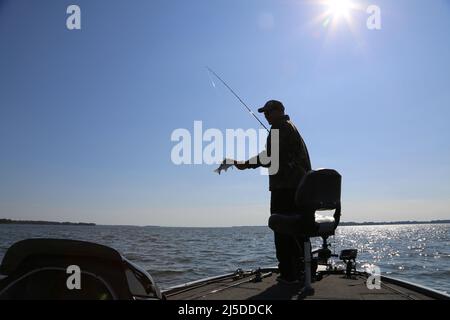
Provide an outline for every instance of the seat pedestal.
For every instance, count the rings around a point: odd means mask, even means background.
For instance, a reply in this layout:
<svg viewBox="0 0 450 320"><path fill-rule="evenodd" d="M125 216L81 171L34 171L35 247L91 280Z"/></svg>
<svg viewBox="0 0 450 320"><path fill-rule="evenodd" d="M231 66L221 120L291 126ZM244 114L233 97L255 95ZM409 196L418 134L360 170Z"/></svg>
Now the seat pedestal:
<svg viewBox="0 0 450 320"><path fill-rule="evenodd" d="M299 293L300 296L306 296L313 295L314 293L314 289L311 285L311 281L312 277L311 272L311 259L312 261L311 252L311 245L310 238L306 237L304 244L304 285L300 292Z"/></svg>
<svg viewBox="0 0 450 320"><path fill-rule="evenodd" d="M303 252L304 264L304 285L299 294L301 296L308 296L314 294L314 289L311 284L312 282L311 266L312 262L312 255L310 237L322 237L325 244L327 238L331 235L333 235L336 227L335 219L330 217L325 221L318 219L316 220L314 229L302 228L304 218L300 215L296 215L290 216L278 214L273 214L269 220L269 225L272 230L284 234L293 236L300 249L301 247L298 238L303 238L304 240Z"/></svg>

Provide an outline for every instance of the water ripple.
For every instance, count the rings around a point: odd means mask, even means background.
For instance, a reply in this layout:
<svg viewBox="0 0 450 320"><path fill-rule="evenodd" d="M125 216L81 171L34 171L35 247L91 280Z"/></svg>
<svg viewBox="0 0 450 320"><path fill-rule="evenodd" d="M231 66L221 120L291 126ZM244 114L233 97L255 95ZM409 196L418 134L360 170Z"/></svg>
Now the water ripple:
<svg viewBox="0 0 450 320"><path fill-rule="evenodd" d="M266 227L210 228L175 228L112 226L81 227L77 226L46 226L0 225L0 259L5 253L7 248L15 242L28 238L66 238L96 242L115 248L130 260L149 270L159 284L163 288L207 277L235 271L237 268L252 269L263 266L273 266L277 265L273 241L273 233ZM441 225L404 225L339 227L335 237L330 238L333 250L339 251L348 248L358 248L358 265L375 264L381 268L382 274L390 275L444 291L450 292L450 223ZM319 238L312 239L313 247L318 247L322 244Z"/></svg>

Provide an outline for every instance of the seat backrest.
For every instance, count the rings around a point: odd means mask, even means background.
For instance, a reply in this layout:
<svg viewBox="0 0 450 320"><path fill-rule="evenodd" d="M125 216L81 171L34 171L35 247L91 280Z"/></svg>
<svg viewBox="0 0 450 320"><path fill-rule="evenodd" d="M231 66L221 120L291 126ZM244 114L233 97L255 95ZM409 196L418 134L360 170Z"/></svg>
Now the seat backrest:
<svg viewBox="0 0 450 320"><path fill-rule="evenodd" d="M6 253L0 266L0 274L7 275L6 280L0 283L0 299L7 295L19 299L21 293L23 293L22 299L32 299L32 295L42 298L51 294L60 293L60 298L55 297L52 299L64 299L72 297L88 298L95 296L95 292L88 291L98 289L101 294L108 292L100 288L109 287L112 291L106 295L120 299L132 299L124 269L124 259L116 250L102 245L81 241L62 239L27 239L13 244ZM87 284L82 286L82 290L76 294L69 292L63 292L60 288L67 288L64 276L68 277L66 270L71 265L77 265L82 272L83 281ZM44 290L40 284L48 282L49 291ZM106 286L95 280L95 277L102 278L107 285ZM22 288L27 288L26 293ZM42 291L40 295L38 293L40 289ZM10 284L15 284L10 288ZM91 273L96 277L90 276Z"/></svg>
<svg viewBox="0 0 450 320"><path fill-rule="evenodd" d="M337 171L330 169L321 169L313 171L309 171L300 182L295 197L295 201L298 208L298 215L272 214L269 220L269 227L273 230L283 234L294 235L301 235L310 237L321 236L325 239L328 236L333 235L340 221L341 211L341 205L340 201L341 191L341 176ZM334 221L329 222L325 221L316 221L315 214L317 210L335 210L333 217Z"/></svg>
<svg viewBox="0 0 450 320"><path fill-rule="evenodd" d="M341 176L336 170L330 169L320 169L310 171L303 177L297 189L295 197L296 204L303 214L305 229L317 227L317 223L315 223L315 212L319 210L335 210L333 216L335 221L333 232L337 227L340 221L341 213Z"/></svg>
<svg viewBox="0 0 450 320"><path fill-rule="evenodd" d="M309 171L302 179L297 189L295 197L296 204L299 208L313 210L313 211L320 210L331 210L340 208L341 188L341 175L336 170L330 169L319 169L317 170Z"/></svg>

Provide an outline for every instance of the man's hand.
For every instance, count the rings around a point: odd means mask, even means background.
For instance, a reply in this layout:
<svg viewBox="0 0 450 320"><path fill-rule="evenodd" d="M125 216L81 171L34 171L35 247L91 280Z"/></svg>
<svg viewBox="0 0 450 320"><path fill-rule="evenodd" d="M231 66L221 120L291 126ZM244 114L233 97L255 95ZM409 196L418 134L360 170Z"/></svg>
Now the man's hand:
<svg viewBox="0 0 450 320"><path fill-rule="evenodd" d="M249 165L246 163L242 161L236 161L235 164L234 164L237 169L242 170L249 169Z"/></svg>

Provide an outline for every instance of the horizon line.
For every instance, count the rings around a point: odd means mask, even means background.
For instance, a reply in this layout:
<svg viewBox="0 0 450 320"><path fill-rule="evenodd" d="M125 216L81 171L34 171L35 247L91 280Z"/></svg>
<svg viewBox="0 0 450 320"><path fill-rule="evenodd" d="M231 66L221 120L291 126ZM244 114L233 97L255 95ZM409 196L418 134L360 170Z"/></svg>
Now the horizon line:
<svg viewBox="0 0 450 320"><path fill-rule="evenodd" d="M44 220L17 220L6 218L0 218L0 225L14 224L21 225L58 225L87 226L107 226L140 227L170 228L230 228L253 227L267 227L267 225L244 225L222 226L182 226L160 225L145 225L123 224L101 224L89 222L48 221ZM450 219L435 219L431 220L409 220L387 221L366 221L362 222L348 221L341 221L338 225L343 226L387 225L422 224L445 224L450 223ZM3 224L2 221L6 221Z"/></svg>

